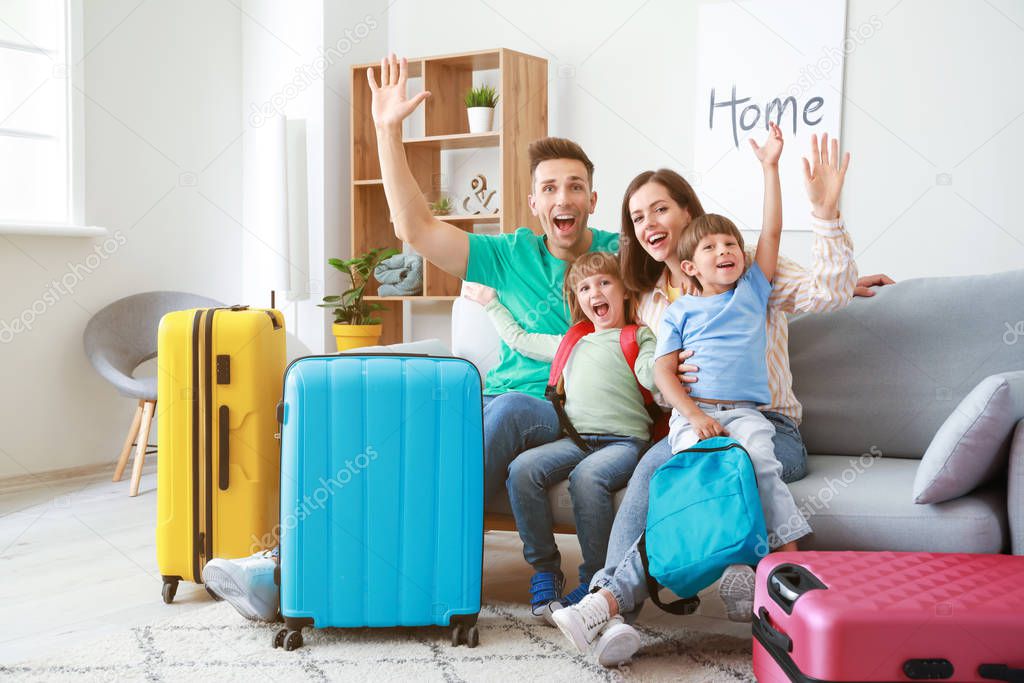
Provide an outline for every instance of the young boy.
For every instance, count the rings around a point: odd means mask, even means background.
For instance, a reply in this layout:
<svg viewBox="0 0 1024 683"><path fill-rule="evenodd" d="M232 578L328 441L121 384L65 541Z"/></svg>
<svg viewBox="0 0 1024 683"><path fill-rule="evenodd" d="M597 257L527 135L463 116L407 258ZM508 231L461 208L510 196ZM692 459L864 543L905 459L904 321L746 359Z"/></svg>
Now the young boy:
<svg viewBox="0 0 1024 683"><path fill-rule="evenodd" d="M771 549L795 550L797 539L811 532L781 476L782 466L773 454L773 425L756 407L770 402L766 362L766 310L777 263L781 229L781 193L777 168L774 173L765 172L766 192L764 223L753 262L747 267L742 235L733 223L723 216L708 214L691 221L678 246L683 271L698 282L701 295L680 297L667 309L659 331L655 365L655 381L664 398L673 406L669 439L673 453L688 449L700 440L718 435L731 435L748 450L755 470ZM636 597L645 598L644 574L635 543L614 575L622 585L602 588L584 598L578 605L556 612L551 618L581 652L589 651L603 628L618 612L631 610ZM702 359L700 383L688 395L675 373L680 348L692 349ZM622 636L602 650L601 663L607 665L627 660L639 645L639 638L628 632L625 624L614 625ZM756 151L764 164L776 163L782 148L781 132L773 124L770 139Z"/></svg>

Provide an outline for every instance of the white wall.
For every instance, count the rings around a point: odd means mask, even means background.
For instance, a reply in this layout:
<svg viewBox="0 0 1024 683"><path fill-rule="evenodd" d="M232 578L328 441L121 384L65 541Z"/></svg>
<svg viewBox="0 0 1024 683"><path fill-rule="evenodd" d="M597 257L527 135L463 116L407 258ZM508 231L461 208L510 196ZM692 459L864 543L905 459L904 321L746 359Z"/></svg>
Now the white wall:
<svg viewBox="0 0 1024 683"><path fill-rule="evenodd" d="M362 0L356 3L324 0L323 47L338 55L331 62L326 75L324 87L324 222L325 226L324 247L326 257L351 258L350 193L351 171L350 116L351 65L377 61L387 50L387 27L394 3L386 0ZM339 294L347 288L346 278L334 268L326 267L325 288L326 293ZM325 346L332 352L337 348L327 325Z"/></svg>
<svg viewBox="0 0 1024 683"><path fill-rule="evenodd" d="M854 154L843 204L862 273L886 272L898 279L933 275L995 272L1024 266L1024 217L1010 208L1024 178L1016 150L1024 149L1024 90L1015 86L1024 57L1024 5L1002 0L990 4L958 0L849 0L848 30L879 18L882 27L847 57L843 145ZM471 0L397 4L390 9L389 48L401 55L420 56L504 46L549 59L549 133L578 140L594 161L599 202L592 226L617 230L621 194L630 179L641 170L665 165L691 175L696 57L696 1L632 0L567 1L525 0L515 3L487 4ZM812 255L809 233L785 233L782 252L808 264ZM448 318L436 311L415 317L413 337L441 336ZM765 28L764 49L788 49L782 40L786 27ZM786 154L805 154L806 140L788 140ZM953 176L951 186L936 182L941 173ZM784 192L803 192L803 187L783 187ZM802 217L786 216L787 224Z"/></svg>
<svg viewBox="0 0 1024 683"><path fill-rule="evenodd" d="M241 215L240 144L240 23L238 10L227 3L208 3L201 0L155 0L139 5L111 0L88 0L84 16L85 70L86 222L110 228L112 240L5 236L0 241L0 321L20 318L38 301L31 331L21 332L0 348L3 389L0 393L0 478L115 459L136 406L97 376L82 351L81 335L90 316L111 301L132 293L161 289L193 291L231 302L241 296L241 230L232 218ZM52 282L70 273L68 295L51 296Z"/></svg>
<svg viewBox="0 0 1024 683"><path fill-rule="evenodd" d="M243 285L245 302L268 307L271 288L277 289L276 305L285 316L286 329L296 337L290 339L290 356L323 351L325 328L323 311L315 306L322 294L325 265L323 207L324 169L323 81L316 49L321 45L322 3L317 0L304 0L285 4L271 0L247 0L241 5L242 81L240 124L243 130L242 153L244 248ZM306 121L307 226L290 226L307 249L293 253L285 239L275 239L284 232L273 215L268 215L268 192L281 180L284 172L278 139L280 117ZM291 291L270 273L281 274L290 269L296 275Z"/></svg>

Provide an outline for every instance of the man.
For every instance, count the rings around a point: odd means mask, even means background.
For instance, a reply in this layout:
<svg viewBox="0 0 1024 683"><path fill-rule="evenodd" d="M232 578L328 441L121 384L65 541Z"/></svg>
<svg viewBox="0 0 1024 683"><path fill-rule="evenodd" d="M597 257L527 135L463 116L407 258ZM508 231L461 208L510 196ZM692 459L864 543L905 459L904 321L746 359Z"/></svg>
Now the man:
<svg viewBox="0 0 1024 683"><path fill-rule="evenodd" d="M593 164L577 144L561 138L544 138L530 145L531 193L527 198L532 213L540 222L544 235L537 236L524 227L511 234L487 236L468 233L433 215L409 167L402 141L402 123L430 93L425 91L406 99L406 59L399 61L393 56L381 61L381 85L376 84L372 71L368 70L384 190L391 210L396 235L429 261L458 278L497 288L501 301L528 332L564 334L570 323L561 293L563 278L568 262L589 251L617 251L618 233L592 230L587 224L598 199L592 188ZM504 486L509 463L522 451L555 440L560 432L556 414L544 395L549 365L523 356L503 344L498 363L486 376L484 405L485 505L494 501Z"/></svg>

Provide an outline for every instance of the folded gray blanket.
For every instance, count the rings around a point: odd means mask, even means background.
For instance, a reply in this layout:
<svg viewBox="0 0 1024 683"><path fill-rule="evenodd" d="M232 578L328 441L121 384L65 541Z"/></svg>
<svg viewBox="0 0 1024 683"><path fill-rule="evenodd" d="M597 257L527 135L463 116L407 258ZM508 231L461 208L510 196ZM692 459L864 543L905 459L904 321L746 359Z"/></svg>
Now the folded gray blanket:
<svg viewBox="0 0 1024 683"><path fill-rule="evenodd" d="M398 254L383 261L374 268L374 275L379 284L378 292L379 296L408 296L421 294L423 287L423 258L414 254Z"/></svg>

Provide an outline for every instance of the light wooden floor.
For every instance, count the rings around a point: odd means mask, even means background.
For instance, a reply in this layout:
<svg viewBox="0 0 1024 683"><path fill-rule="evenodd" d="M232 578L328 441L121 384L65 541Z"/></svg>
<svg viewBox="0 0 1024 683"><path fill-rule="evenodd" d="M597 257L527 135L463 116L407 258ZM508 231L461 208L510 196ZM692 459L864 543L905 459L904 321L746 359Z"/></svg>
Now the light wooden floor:
<svg viewBox="0 0 1024 683"><path fill-rule="evenodd" d="M104 634L124 630L207 604L211 600L202 587L182 582L173 605L164 605L160 597L161 582L155 559L156 473L155 458L149 457L137 498L128 498L128 479L115 484L110 481L113 465L92 471L0 482L0 603L3 607L0 622L0 664L38 658L67 647L101 640ZM484 600L526 603L530 571L523 559L518 535L505 532L487 533L485 545ZM693 629L749 637L749 626L697 615L685 618ZM579 546L574 536L558 536L566 574L573 577L579 561ZM676 619L649 604L640 618L653 625L663 620Z"/></svg>

